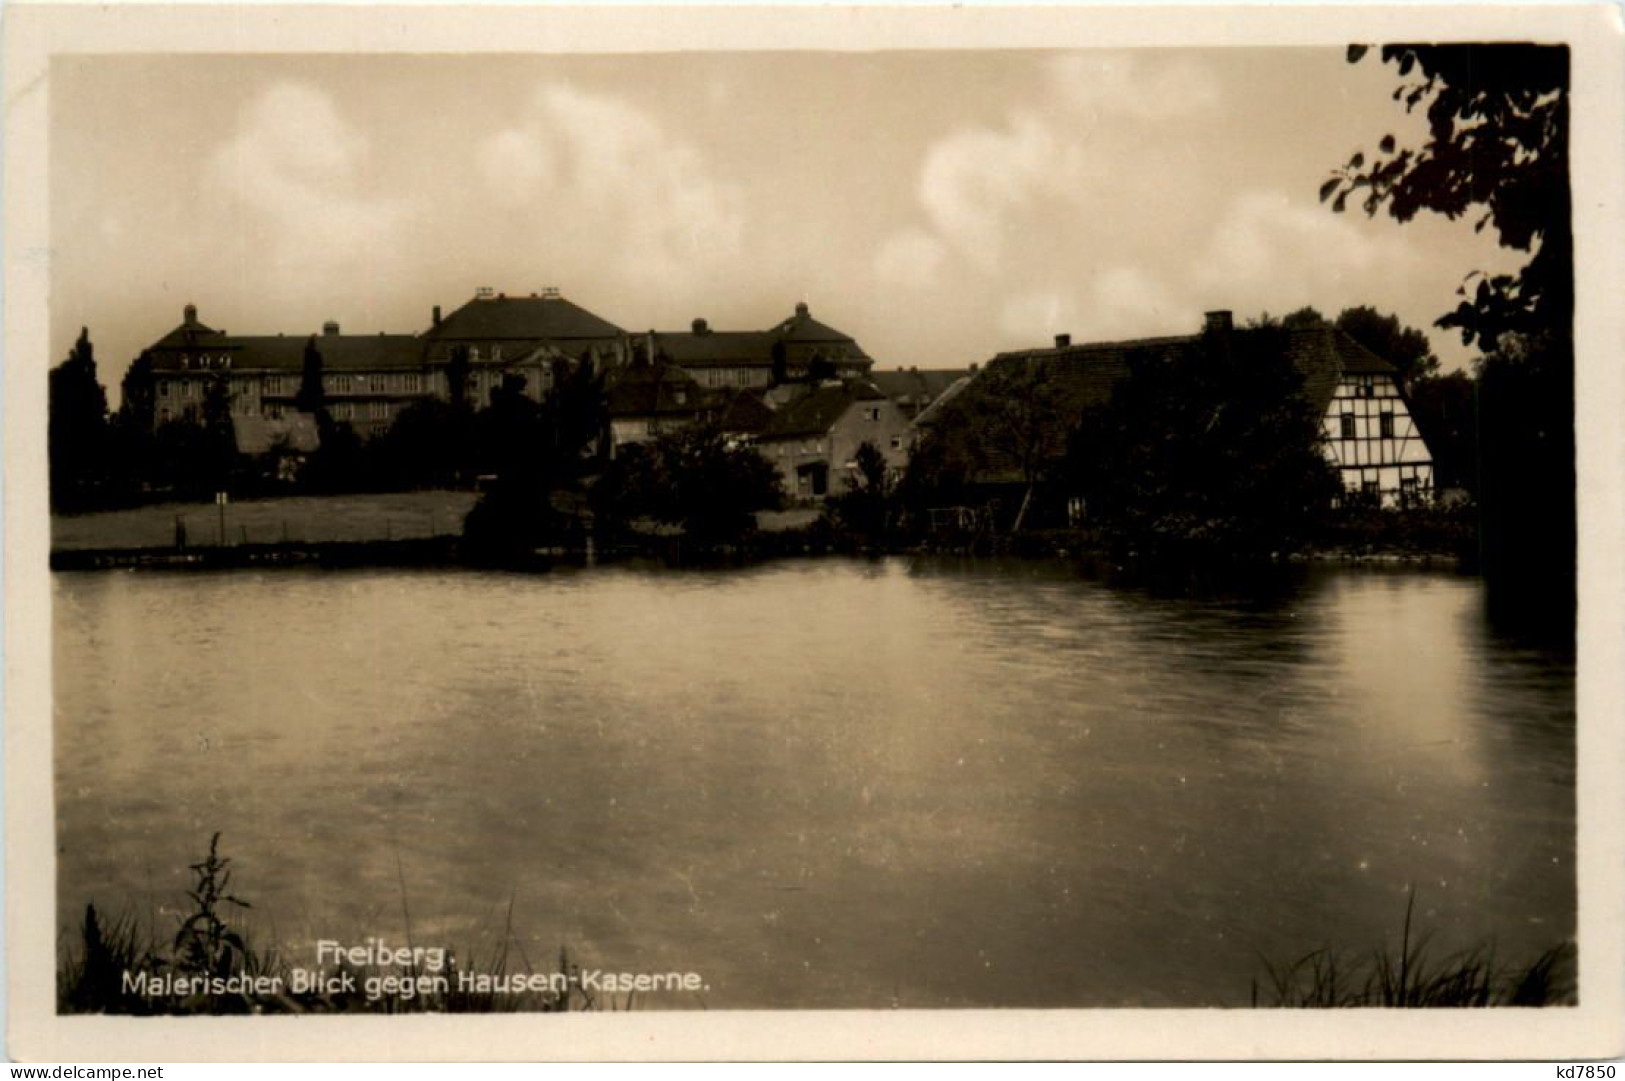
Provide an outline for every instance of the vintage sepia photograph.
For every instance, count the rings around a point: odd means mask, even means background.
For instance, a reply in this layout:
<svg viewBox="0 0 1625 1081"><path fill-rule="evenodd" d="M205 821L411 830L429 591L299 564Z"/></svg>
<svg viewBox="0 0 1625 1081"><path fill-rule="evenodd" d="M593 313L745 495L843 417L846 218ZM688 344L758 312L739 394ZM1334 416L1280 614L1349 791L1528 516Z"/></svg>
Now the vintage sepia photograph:
<svg viewBox="0 0 1625 1081"><path fill-rule="evenodd" d="M36 931L52 955L31 1007L57 1017L252 1017L591 1014L878 1012L1201 1011L1251 1020L1469 1007L1514 1019L1582 1015L1596 970L1619 957L1583 934L1577 367L1608 362L1578 346L1574 119L1588 108L1572 31L1406 37L1402 22L1310 41L1090 38L1074 12L1056 35L841 38L840 12L742 12L742 26L809 26L811 37L659 35L606 12L582 49L537 9L481 49L427 45L376 8L353 37L217 35L186 47L52 49L36 85L48 247L7 259L45 298L28 351L6 351L40 392L5 404L37 413L41 560L43 608L25 632L41 642L40 710L6 713L49 747L26 828L50 844ZM176 8L114 14L160 37Z"/></svg>

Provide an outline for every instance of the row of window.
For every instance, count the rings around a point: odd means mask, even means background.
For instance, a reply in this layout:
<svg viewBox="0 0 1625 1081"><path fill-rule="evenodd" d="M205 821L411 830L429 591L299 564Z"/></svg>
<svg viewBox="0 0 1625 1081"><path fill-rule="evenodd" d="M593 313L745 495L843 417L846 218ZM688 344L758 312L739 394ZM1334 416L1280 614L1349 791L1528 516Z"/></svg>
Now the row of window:
<svg viewBox="0 0 1625 1081"><path fill-rule="evenodd" d="M1347 440L1358 438L1355 413L1345 412L1340 415L1340 438ZM1380 438L1391 439L1395 437L1395 414L1389 411L1379 413L1379 432Z"/></svg>
<svg viewBox="0 0 1625 1081"><path fill-rule="evenodd" d="M356 403L343 402L334 404L329 407L329 414L333 419L347 421L361 420L386 421L391 420L393 416L392 403L384 402ZM285 407L279 403L269 403L264 406L263 415L272 419L281 419L285 414Z"/></svg>
<svg viewBox="0 0 1625 1081"><path fill-rule="evenodd" d="M325 374L323 380L325 390L330 393L422 393L424 388L422 373L387 373L383 374ZM268 390L268 393L292 393L298 382L291 377L275 377L280 385L278 390Z"/></svg>
<svg viewBox="0 0 1625 1081"><path fill-rule="evenodd" d="M422 373L388 373L367 375L333 374L324 376L324 389L334 394L369 393L421 394L426 389ZM161 380L158 385L159 397L201 398L206 380ZM268 396L291 396L297 392L300 378L292 376L266 376L261 383L262 392ZM233 393L252 393L253 381L245 379L233 380Z"/></svg>
<svg viewBox="0 0 1625 1081"><path fill-rule="evenodd" d="M195 356L188 354L182 354L179 359L182 370L230 370L232 363L232 358L230 354L222 353L214 355L203 354Z"/></svg>

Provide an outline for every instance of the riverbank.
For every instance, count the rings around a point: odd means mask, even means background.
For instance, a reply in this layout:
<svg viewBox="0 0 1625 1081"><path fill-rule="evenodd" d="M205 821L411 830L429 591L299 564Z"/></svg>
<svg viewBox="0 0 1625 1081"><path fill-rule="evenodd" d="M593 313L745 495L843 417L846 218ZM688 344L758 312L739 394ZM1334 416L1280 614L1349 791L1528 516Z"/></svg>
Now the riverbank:
<svg viewBox="0 0 1625 1081"><path fill-rule="evenodd" d="M170 504L52 519L52 569L63 570L129 568L214 570L274 566L384 567L490 565L462 546L463 521L479 497L471 491L434 490L421 492L275 498L224 504ZM516 569L544 569L556 564L643 558L678 564L748 562L790 556L914 554L1068 560L1118 567L1144 566L1145 557L1110 546L1098 533L1085 529L1028 531L1018 534L890 534L878 537L842 529L816 506L757 514L757 530L732 545L696 547L672 527L628 528L611 536L537 549L503 561ZM1471 571L1477 563L1472 523L1453 513L1421 511L1352 513L1330 520L1311 545L1269 556L1266 562L1316 562L1350 564L1400 564Z"/></svg>
<svg viewBox="0 0 1625 1081"><path fill-rule="evenodd" d="M223 508L213 503L162 503L144 507L71 516L51 516L52 554L68 552L202 549L219 547L345 544L404 541L460 536L463 519L479 497L472 491L428 490L398 493L281 497L227 503Z"/></svg>

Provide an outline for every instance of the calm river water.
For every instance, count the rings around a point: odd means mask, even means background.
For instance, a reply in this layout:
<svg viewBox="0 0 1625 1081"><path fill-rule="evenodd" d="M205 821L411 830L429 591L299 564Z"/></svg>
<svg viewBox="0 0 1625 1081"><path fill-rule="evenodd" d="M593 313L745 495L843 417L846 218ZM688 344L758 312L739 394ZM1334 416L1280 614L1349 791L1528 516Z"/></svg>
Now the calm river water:
<svg viewBox="0 0 1625 1081"><path fill-rule="evenodd" d="M296 962L314 961L314 938L405 940L405 908L416 940L483 949L501 939L510 903L515 937L539 970L566 944L583 963L620 971L699 971L710 1007L1245 1005L1262 956L1284 961L1321 946L1362 952L1397 943L1409 886L1438 952L1493 940L1499 958L1524 961L1573 934L1575 924L1573 663L1496 637L1486 619L1480 582L1440 573L1324 569L1302 572L1263 602L1172 599L1086 580L1056 566L892 560L787 562L715 572L604 568L538 576L416 572L59 573L54 577L59 920L70 929L88 901L165 920L217 829L260 940L280 942Z"/></svg>

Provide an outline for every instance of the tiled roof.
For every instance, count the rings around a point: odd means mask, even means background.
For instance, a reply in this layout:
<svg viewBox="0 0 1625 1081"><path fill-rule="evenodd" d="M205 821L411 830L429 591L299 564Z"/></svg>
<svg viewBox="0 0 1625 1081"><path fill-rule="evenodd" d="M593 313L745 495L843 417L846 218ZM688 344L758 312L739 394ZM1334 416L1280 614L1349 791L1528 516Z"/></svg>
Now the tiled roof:
<svg viewBox="0 0 1625 1081"><path fill-rule="evenodd" d="M808 307L805 303L797 305L795 314L775 326L769 333L791 347L791 357L811 356L818 353L853 360L870 360L867 355L852 337L811 317Z"/></svg>
<svg viewBox="0 0 1625 1081"><path fill-rule="evenodd" d="M613 417L640 417L670 415L693 415L707 410L714 403L694 379L672 364L635 364L619 373L608 393L608 412Z"/></svg>
<svg viewBox="0 0 1625 1081"><path fill-rule="evenodd" d="M848 381L835 385L820 386L782 407L761 434L761 439L769 441L825 433L857 401L885 400L885 395L871 384L858 381Z"/></svg>
<svg viewBox="0 0 1625 1081"><path fill-rule="evenodd" d="M775 412L763 399L761 395L750 390L741 389L729 396L719 418L718 425L724 432L754 434L764 431L776 416Z"/></svg>
<svg viewBox="0 0 1625 1081"><path fill-rule="evenodd" d="M952 385L968 373L965 369L916 369L902 370L883 370L870 372L868 378L888 397L900 403L922 406L936 399Z"/></svg>
<svg viewBox="0 0 1625 1081"><path fill-rule="evenodd" d="M182 371L181 358L187 348L196 348L200 355L212 358L223 354L231 357L231 370L251 370L302 371L307 336L198 336L188 344L172 345L153 354L154 369L161 371ZM315 340L325 370L412 370L421 368L423 363L423 342L414 335L316 335Z"/></svg>
<svg viewBox="0 0 1625 1081"><path fill-rule="evenodd" d="M1201 347L1201 335L1189 335L1016 351L998 355L970 379L943 397L917 419L916 424L937 429L957 440L970 459L974 472L983 480L1019 479L1019 462L995 429L1002 421L994 410L1027 394L1043 394L1044 406L1039 422L1042 458L1057 458L1064 454L1071 432L1086 410L1108 403L1117 384L1127 373L1130 352L1147 352L1170 360ZM1320 413L1326 409L1344 372L1393 373L1396 369L1329 324L1290 329L1288 356L1304 378L1302 395Z"/></svg>
<svg viewBox="0 0 1625 1081"><path fill-rule="evenodd" d="M951 403L970 386L981 372L977 369L973 369L949 386L928 406L914 418L914 424L921 428L928 428L951 408Z"/></svg>
<svg viewBox="0 0 1625 1081"><path fill-rule="evenodd" d="M702 333L686 332L656 332L655 337L656 352L671 362L686 367L731 366L746 364L771 365L773 337L770 333L758 331L707 331Z"/></svg>
<svg viewBox="0 0 1625 1081"><path fill-rule="evenodd" d="M499 296L473 299L451 313L426 333L426 337L437 340L585 340L619 338L624 331L609 322L561 297L532 295L528 297Z"/></svg>
<svg viewBox="0 0 1625 1081"><path fill-rule="evenodd" d="M1386 374L1397 375L1398 369L1393 364L1374 353L1339 329L1335 335L1335 346L1342 361L1342 368L1345 373L1374 374Z"/></svg>

